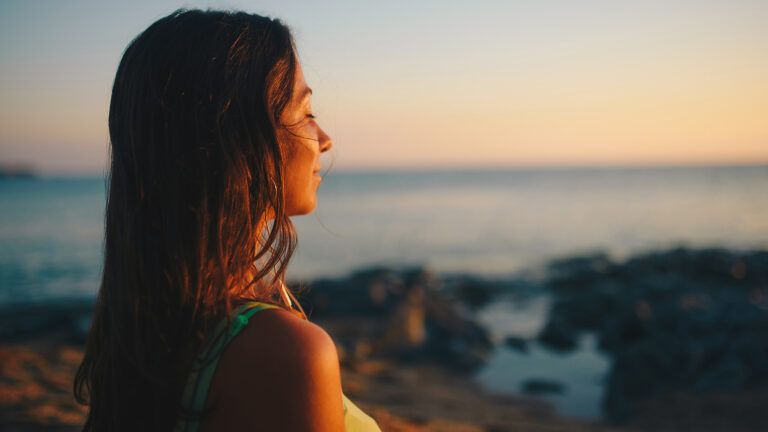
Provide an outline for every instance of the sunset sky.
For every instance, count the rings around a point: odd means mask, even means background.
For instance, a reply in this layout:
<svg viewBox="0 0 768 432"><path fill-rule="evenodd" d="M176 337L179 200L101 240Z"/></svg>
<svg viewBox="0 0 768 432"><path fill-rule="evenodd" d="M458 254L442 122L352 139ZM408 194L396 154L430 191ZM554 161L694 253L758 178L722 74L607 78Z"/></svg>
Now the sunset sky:
<svg viewBox="0 0 768 432"><path fill-rule="evenodd" d="M256 1L196 2L152 1L116 2L11 1L0 1L0 163L29 163L49 173L101 173L106 166L108 140L107 117L110 90L118 62L127 43L152 22L179 7L235 8L280 18L293 28L319 121L334 139L333 169L484 167L615 165L768 163L768 1L708 0L664 1L425 1Z"/></svg>

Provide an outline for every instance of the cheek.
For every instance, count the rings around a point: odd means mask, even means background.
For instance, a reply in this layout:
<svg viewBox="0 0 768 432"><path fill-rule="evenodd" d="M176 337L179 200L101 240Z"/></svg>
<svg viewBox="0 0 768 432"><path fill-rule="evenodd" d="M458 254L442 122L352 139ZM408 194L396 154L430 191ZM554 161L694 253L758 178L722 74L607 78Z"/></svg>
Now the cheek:
<svg viewBox="0 0 768 432"><path fill-rule="evenodd" d="M285 163L285 182L286 204L289 213L293 215L307 214L313 210L315 206L315 190L318 182L313 173L316 156L316 152L305 143L313 143L304 139L299 141L293 141L288 145Z"/></svg>
<svg viewBox="0 0 768 432"><path fill-rule="evenodd" d="M314 149L310 147L309 140L298 140L291 143L289 150L288 161L288 168L293 171L300 173L307 172L312 173L316 155Z"/></svg>

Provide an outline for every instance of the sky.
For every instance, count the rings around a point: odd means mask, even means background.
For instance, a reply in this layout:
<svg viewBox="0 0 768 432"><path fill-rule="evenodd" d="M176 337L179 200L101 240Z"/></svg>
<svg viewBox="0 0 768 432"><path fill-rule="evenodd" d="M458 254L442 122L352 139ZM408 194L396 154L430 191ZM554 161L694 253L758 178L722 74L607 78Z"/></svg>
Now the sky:
<svg viewBox="0 0 768 432"><path fill-rule="evenodd" d="M106 169L108 150L107 116L111 86L121 55L129 41L154 21L180 7L235 9L278 17L292 28L308 83L314 89L313 104L320 123L334 140L334 149L324 162L342 170L557 166L731 164L768 163L768 1L756 0L646 0L641 2L612 0L424 1L159 1L31 1L1 0L0 5L0 164L26 163L48 173L100 173Z"/></svg>

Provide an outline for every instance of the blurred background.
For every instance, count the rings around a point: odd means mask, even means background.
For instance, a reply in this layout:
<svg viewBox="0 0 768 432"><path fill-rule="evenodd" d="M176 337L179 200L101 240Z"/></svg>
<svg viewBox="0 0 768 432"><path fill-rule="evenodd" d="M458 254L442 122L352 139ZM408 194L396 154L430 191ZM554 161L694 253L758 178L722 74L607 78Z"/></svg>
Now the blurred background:
<svg viewBox="0 0 768 432"><path fill-rule="evenodd" d="M325 156L317 210L295 220L300 243L287 275L311 314L336 340L342 360L345 391L387 430L766 430L768 391L768 7L764 1L666 1L362 2L200 1L70 2L5 0L0 3L0 401L0 430L75 429L84 417L68 393L100 277L108 145L107 117L112 80L126 44L152 22L180 7L238 9L280 18L293 29L318 121L334 139L334 149Z"/></svg>

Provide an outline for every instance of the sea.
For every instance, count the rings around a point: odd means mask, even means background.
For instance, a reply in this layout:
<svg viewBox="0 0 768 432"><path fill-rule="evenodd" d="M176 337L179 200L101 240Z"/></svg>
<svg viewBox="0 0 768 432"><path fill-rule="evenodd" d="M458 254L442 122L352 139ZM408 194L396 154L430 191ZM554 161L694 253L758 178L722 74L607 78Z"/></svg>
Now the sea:
<svg viewBox="0 0 768 432"><path fill-rule="evenodd" d="M602 251L619 260L637 253L677 246L746 249L768 249L768 165L745 166L629 167L369 171L327 171L318 190L318 206L312 214L294 218L300 244L288 269L288 280L341 276L361 267L380 265L421 265L443 274L468 273L509 278L542 266L551 259ZM70 297L94 297L100 279L106 182L105 176L71 176L0 179L0 304L28 301L48 301ZM608 363L587 336L579 349L565 357L534 345L527 356L502 348L476 378L493 391L517 393L524 379L533 376L558 380L566 385L568 393L549 397L561 415L589 419L598 417L602 382ZM522 304L502 301L486 307L479 316L499 338L507 334L534 336L545 320L549 299L543 296Z"/></svg>

